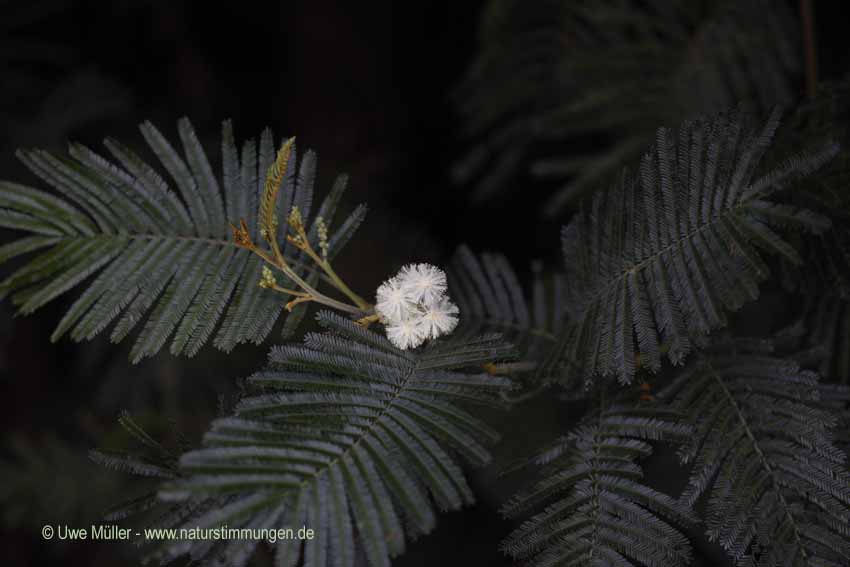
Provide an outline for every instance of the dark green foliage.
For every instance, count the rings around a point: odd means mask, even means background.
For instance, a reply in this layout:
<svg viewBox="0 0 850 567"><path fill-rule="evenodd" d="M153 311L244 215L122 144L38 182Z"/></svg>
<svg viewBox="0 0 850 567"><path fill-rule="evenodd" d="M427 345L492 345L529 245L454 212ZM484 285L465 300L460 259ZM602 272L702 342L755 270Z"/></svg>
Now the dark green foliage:
<svg viewBox="0 0 850 567"><path fill-rule="evenodd" d="M839 82L821 85L817 96L802 104L789 115L787 124L777 132L777 145L783 148L799 147L803 144L833 139L841 144L841 152L808 182L790 184L777 198L793 206L803 206L831 217L831 228L818 235L803 232L796 236L795 243L806 260L806 270L796 270L791 265L786 271L783 279L788 288L802 295L802 343L799 348L820 349L816 368L825 381L850 384L850 241L850 99L850 77Z"/></svg>
<svg viewBox="0 0 850 567"><path fill-rule="evenodd" d="M572 323L561 338L561 364L583 365L587 380L595 375L616 376L623 382L632 382L637 364L656 373L665 354L673 364L681 364L688 353L711 331L726 325L726 314L757 298L760 282L769 276L763 253L778 254L796 265L803 262L798 254L774 229L794 228L819 233L830 227L830 219L808 210L767 200L771 193L816 171L839 150L835 143L784 158L782 165L755 175L761 158L768 148L780 120L777 110L759 131L754 130L747 119L736 112L684 123L676 132L659 128L654 146L643 156L637 176L625 172L621 182L595 196L563 231L563 246L567 272L567 307Z"/></svg>
<svg viewBox="0 0 850 567"><path fill-rule="evenodd" d="M474 144L468 155L456 166L455 175L462 182L476 180L475 198L484 199L511 186L526 191L529 183L516 183L516 174L528 170L532 176L555 183L557 187L541 210L549 216L559 213L568 202L599 185L610 183L624 165L638 158L659 126L671 126L700 113L716 112L743 102L750 110L765 111L777 103L790 103L796 96L802 49L798 42L799 24L785 2L720 0L574 0L543 0L532 3L515 0L491 0L481 24L479 52L454 96L465 123L465 134Z"/></svg>
<svg viewBox="0 0 850 567"><path fill-rule="evenodd" d="M760 346L737 341L718 345L695 358L658 397L671 400L671 407L687 415L695 433L689 445L681 454L683 462L691 465L690 481L681 501L692 506L705 494L705 519L708 537L719 544L741 565L756 565L760 567L845 566L850 560L850 476L845 465L845 455L833 445L831 430L837 422L835 414L822 401L816 373L800 370L794 361L777 358Z"/></svg>
<svg viewBox="0 0 850 567"><path fill-rule="evenodd" d="M825 293L819 296L807 296L804 305L802 324L804 328L803 348L818 349L816 365L819 373L826 381L850 385L850 304L836 293Z"/></svg>
<svg viewBox="0 0 850 567"><path fill-rule="evenodd" d="M486 253L476 256L467 246L461 246L455 254L448 272L450 291L460 309L460 326L454 333L454 337L469 337L496 331L518 348L522 361L508 365L504 370L517 375L532 375L540 380L543 364L557 343L557 337L565 324L566 311L565 298L565 282L562 274L556 273L545 279L539 262L533 265L533 281L530 295L522 288L517 275L506 258L502 254Z"/></svg>
<svg viewBox="0 0 850 567"><path fill-rule="evenodd" d="M457 404L466 402L502 406L499 394L511 385L507 379L480 373L465 373L457 370L515 356L512 348L497 338L482 338L449 344L438 343L415 353L398 350L383 337L332 313L322 312L317 319L329 332L307 335L303 345L276 346L270 354L269 368L248 378L250 393L237 404L232 416L215 420L203 441L203 447L180 456L179 478L161 488L160 497L177 503L184 515L170 526L281 528L306 525L316 530L316 537L303 543L284 539L276 544L277 565L295 565L301 557L306 565L352 566L356 554L363 552L371 565L389 565L390 558L404 552L406 539L429 532L435 525L434 505L441 510L455 509L474 500L456 457L475 465L485 465L491 458L486 447L497 439L496 432ZM217 565L243 565L257 542L241 540L228 542L193 541L168 544L159 554L166 560L185 553Z"/></svg>
<svg viewBox="0 0 850 567"><path fill-rule="evenodd" d="M785 279L793 286L809 294L829 293L850 299L850 77L839 82L823 84L815 97L802 103L788 117L787 124L777 132L776 147L786 151L794 151L803 146L832 140L842 145L839 154L809 181L798 184L790 184L778 198L789 204L808 208L831 217L833 221L831 229L818 235L802 234L798 237L800 254L808 260L808 269L798 272L789 269Z"/></svg>
<svg viewBox="0 0 850 567"><path fill-rule="evenodd" d="M456 510L475 501L463 467L489 465L498 431L484 422L492 409L513 409L503 427L528 433L530 413L566 433L534 459L540 475L503 506L508 516L522 520L501 549L530 567L679 567L700 562L702 532L739 567L846 567L850 565L850 476L844 451L850 446L850 232L848 232L848 82L828 87L781 122L775 103L796 98L800 48L790 2L732 0L492 0L482 30L482 51L455 95L473 148L455 170L457 180L476 184L479 200L491 197L527 172L553 191L539 203L551 218L575 204L579 209L562 232L564 272L545 273L534 263L528 286L503 255L459 248L449 268L449 294L460 307L460 324L452 334L418 349L398 350L371 316L358 322L324 311L317 316L323 331L274 348L265 367L242 382L235 403L212 422L198 447L159 444L125 414L119 423L144 449L138 454L95 450L90 459L156 487L107 512L106 520L156 528L297 529L304 525L316 534L308 540L269 541L276 566L388 567L412 540L432 531L439 511ZM31 149L17 154L49 188L45 190L0 181L0 227L26 233L0 248L0 263L14 261L19 269L0 284L22 313L29 313L76 286L84 288L52 335L90 339L112 324L112 340L137 332L133 360L157 353L168 342L172 353L194 355L208 341L229 352L237 343L264 341L278 324L289 338L307 313L306 302L283 317L285 298L258 286L261 260L237 247L227 223L244 222L255 241L261 224L285 241L287 212L296 205L317 248L320 218L331 224L347 180L340 176L321 205L315 200L316 154L292 155L278 193L263 186L277 147L270 130L238 146L229 121L223 124L220 171L215 171L188 120L179 120L180 147L174 148L149 122L140 128L158 166L107 139L108 159L72 143L69 157ZM788 360L771 350L772 341L717 342L712 335L765 290L774 306L787 297L805 297L799 318L782 336ZM207 566L246 566L256 551L258 537L169 538L144 542L149 560ZM22 451L8 490L33 490L21 470L47 476L72 457ZM330 257L341 251L366 214L363 206L331 230ZM281 248L292 266L312 287L321 275L287 242ZM683 467L646 478L678 446ZM557 396L534 399L543 388L566 386Z"/></svg>
<svg viewBox="0 0 850 567"><path fill-rule="evenodd" d="M0 262L38 250L42 253L0 283L0 297L10 294L22 313L29 313L93 276L52 334L53 341L68 333L74 340L91 339L117 319L110 338L117 343L137 327L142 329L130 354L134 361L157 353L173 334L171 353L194 355L212 336L217 347L227 352L240 342L263 342L281 315L284 302L272 291L257 286L262 261L245 249L237 248L229 236L228 224L244 218L257 241L257 205L275 149L271 130L264 131L258 145L249 139L238 152L229 120L223 125L221 178L216 176L190 123L184 118L177 123L185 157L181 156L150 122L141 125L141 132L176 186L176 193L161 176L130 149L109 138L105 143L116 164L77 143L70 146L70 158L39 150L20 150L17 156L58 194L9 182L0 182L0 227L24 231L31 234L0 248ZM300 205L305 221L311 218L316 165L316 154L307 151L297 171L294 157L284 179L281 219L293 204ZM333 233L329 255L338 253L362 220L366 210L361 206ZM330 223L347 181L340 176L316 213ZM315 284L319 275L302 267L293 248L285 254L310 282ZM288 332L305 314L302 305L289 317ZM281 236L287 228L281 222Z"/></svg>
<svg viewBox="0 0 850 567"><path fill-rule="evenodd" d="M99 450L91 450L88 458L104 467L134 476L164 480L170 480L178 477L177 465L180 450L188 450L188 445L183 441L177 450L169 448L152 438L127 412L123 412L118 421L124 431L142 448L135 452ZM108 521L119 521L131 516L142 513L159 505L155 489L128 501L113 507L105 514L104 519Z"/></svg>
<svg viewBox="0 0 850 567"><path fill-rule="evenodd" d="M138 448L131 451L93 450L89 452L90 459L102 466L133 476L137 484L152 480L160 481L137 496L113 506L103 514L103 520L125 527L132 522L133 529L140 532L147 529L168 530L176 528L190 518L219 509L228 503L225 498L214 498L196 499L188 503L164 503L157 497L160 483L180 478L181 473L178 467L180 455L191 448L184 438L179 438L175 447L168 447L156 440L146 431L126 412L122 412L119 423ZM147 548L149 555L155 554L161 538L146 538L138 544ZM170 538L174 540L179 535L175 532Z"/></svg>
<svg viewBox="0 0 850 567"><path fill-rule="evenodd" d="M679 423L677 414L649 403L615 404L589 415L572 431L536 459L537 464L544 465L542 479L513 497L504 508L510 516L534 512L501 546L506 552L532 566L547 567L625 566L672 567L689 564L691 552L687 538L674 526L687 526L697 522L694 514L686 505L641 483L643 474L638 460L652 454L651 441L667 440L681 442L687 439L691 429Z"/></svg>
<svg viewBox="0 0 850 567"><path fill-rule="evenodd" d="M827 408L834 413L837 419L837 424L833 430L835 445L843 451L845 455L850 455L850 387L844 384L834 384L823 382L819 386L821 402L822 408Z"/></svg>

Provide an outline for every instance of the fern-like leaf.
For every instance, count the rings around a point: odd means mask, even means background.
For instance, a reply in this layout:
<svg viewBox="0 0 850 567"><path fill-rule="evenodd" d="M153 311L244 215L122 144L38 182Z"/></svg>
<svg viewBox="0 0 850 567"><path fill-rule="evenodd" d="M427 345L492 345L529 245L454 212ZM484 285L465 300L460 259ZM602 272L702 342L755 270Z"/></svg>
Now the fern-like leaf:
<svg viewBox="0 0 850 567"><path fill-rule="evenodd" d="M816 235L803 233L799 235L797 245L801 255L807 259L807 271L786 270L785 281L809 295L839 294L846 299L850 298L850 196L850 115L850 76L838 82L821 84L816 96L799 105L788 118L785 125L778 131L775 147L793 151L804 145L834 140L841 145L841 151L831 162L804 183L789 185L778 198L790 205L807 208L823 214L828 214L833 221L831 229Z"/></svg>
<svg viewBox="0 0 850 567"><path fill-rule="evenodd" d="M817 374L800 370L796 363L761 352L740 352L741 345L732 343L717 345L694 359L658 397L670 400L673 408L688 415L696 433L688 447L681 454L684 462L693 464L689 484L681 499L692 506L705 494L707 536L716 541L740 564L767 567L840 566L850 564L850 477L844 464L845 455L834 446L830 431L837 419L821 401Z"/></svg>
<svg viewBox="0 0 850 567"><path fill-rule="evenodd" d="M587 417L574 431L538 456L537 463L545 465L542 479L513 497L504 508L509 516L535 512L501 544L504 551L534 567L636 566L673 567L687 564L690 559L690 546L686 538L675 526L685 526L697 522L692 511L676 500L641 483L642 470L637 460L652 454L651 440L667 440L682 442L690 432L688 427L677 423L677 414L650 404L634 405L615 404Z"/></svg>
<svg viewBox="0 0 850 567"><path fill-rule="evenodd" d="M448 271L450 290L460 309L460 323L453 336L458 338L470 337L486 333L498 333L517 347L521 360L507 365L500 370L517 376L531 375L542 379L541 367L557 343L557 338L564 325L566 315L564 278L562 274L554 274L545 280L539 262L533 265L534 276L531 293L526 293L508 260L502 254L488 253L476 255L466 246L461 246L455 254Z"/></svg>
<svg viewBox="0 0 850 567"><path fill-rule="evenodd" d="M796 251L773 229L788 226L820 233L831 225L829 219L812 211L766 200L771 192L818 169L839 151L835 144L787 158L782 166L755 176L756 168L780 121L776 110L761 130L756 133L735 113L684 123L675 134L664 128L658 130L656 144L643 157L637 177L625 173L621 182L606 191L595 194L592 202L562 232L568 284L567 306L572 323L562 337L560 352L550 363L558 361L583 364L585 376L616 375L622 382L632 382L637 364L657 372L664 352L672 363L677 365L706 334L725 325L727 313L758 297L759 283L768 276L768 267L762 257L764 252L779 254L796 264L802 261Z"/></svg>
<svg viewBox="0 0 850 567"><path fill-rule="evenodd" d="M242 399L232 416L215 420L200 449L186 453L180 459L181 478L161 488L160 497L192 507L196 501L212 498L222 505L202 507L182 521L186 526L215 526L277 528L306 525L316 530L315 538L304 542L280 541L275 545L278 565L294 565L302 557L306 565L352 566L359 547L373 566L389 566L390 558L404 552L406 537L430 532L435 522L432 500L441 509L455 509L474 500L455 455L472 464L483 465L491 458L486 446L496 440L496 432L458 406L458 402L501 405L499 393L511 384L504 378L452 370L513 356L513 348L496 338L484 338L459 344L438 344L414 354L395 348L384 338L332 313L321 312L318 321L330 331L323 334L308 334L303 345L277 347L271 352L269 368L247 379L254 393ZM199 541L169 545L161 552L165 560L186 553L224 565L243 565L256 541L214 545Z"/></svg>
<svg viewBox="0 0 850 567"><path fill-rule="evenodd" d="M719 0L712 2L657 0L541 0L531 5L519 0L491 0L482 20L479 52L454 95L473 149L454 167L457 180L476 183L474 197L484 199L514 187L527 188L528 182L516 182L524 173L556 186L540 211L550 217L562 212L566 204L615 179L621 167L637 158L652 139L656 126L674 124L702 113L713 113L743 102L750 110L767 111L775 104L788 104L795 98L795 82L801 68L797 20L783 2Z"/></svg>
<svg viewBox="0 0 850 567"><path fill-rule="evenodd" d="M57 326L52 337L53 341L68 333L75 340L90 339L117 320L110 337L117 342L137 328L141 328L130 356L134 361L157 353L173 334L171 353L193 355L214 336L215 346L227 352L240 342L263 342L281 315L284 302L271 290L258 288L261 260L229 239L228 223L245 219L253 238L257 240L259 206L269 168L275 163L272 132L264 130L258 147L252 139L237 150L230 121L223 122L221 179L216 176L188 119L177 122L185 157L180 154L150 122L140 125L143 136L176 186L176 193L154 168L121 143L107 138L105 144L115 163L78 144L71 144L69 158L40 150L20 150L17 156L58 194L9 182L0 182L0 226L32 234L0 248L0 261L37 251L42 253L0 283L0 298L10 294L22 313L29 313L94 276ZM309 219L315 174L315 155L310 151L302 158L298 178L295 174L295 150L291 143L284 145L286 159L276 163L283 209L301 203L305 222ZM328 255L337 254L361 223L366 209L360 206L333 234ZM326 224L331 222L346 182L341 176L319 210ZM300 264L294 250L286 250L288 260L314 285L319 277ZM263 200L264 214L274 214L272 205ZM293 313L300 320L303 309Z"/></svg>
<svg viewBox="0 0 850 567"><path fill-rule="evenodd" d="M188 450L188 445L184 442L175 450L165 446L151 437L132 417L128 412L122 411L117 423L142 449L132 452L95 449L89 451L89 459L103 467L137 477L170 480L179 477L177 466L180 450ZM105 521L119 521L131 516L136 516L161 505L157 497L157 493L154 489L112 507L104 514Z"/></svg>
<svg viewBox="0 0 850 567"><path fill-rule="evenodd" d="M805 330L805 340L802 346L809 349L818 349L817 371L826 380L850 386L850 305L847 300L836 294L826 292L817 297L808 296L804 304L802 323Z"/></svg>

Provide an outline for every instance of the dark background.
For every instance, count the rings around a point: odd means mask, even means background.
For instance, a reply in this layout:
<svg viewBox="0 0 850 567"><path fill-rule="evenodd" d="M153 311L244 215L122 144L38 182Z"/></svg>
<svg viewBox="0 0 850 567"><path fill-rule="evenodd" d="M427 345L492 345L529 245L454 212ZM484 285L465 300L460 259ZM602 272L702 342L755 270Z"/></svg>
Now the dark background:
<svg viewBox="0 0 850 567"><path fill-rule="evenodd" d="M1 2L0 12L0 178L36 183L12 157L16 146L62 148L69 138L97 148L106 134L138 147L142 141L135 125L149 118L173 140L178 117L188 115L216 161L221 121L232 117L238 141L257 136L265 125L273 128L277 137L297 135L299 148L314 148L319 154L319 192L326 191L337 172L352 175L346 206L368 201L371 215L337 267L357 290L372 289L403 263L414 260L442 263L462 241L479 250L502 250L522 273L534 257L557 263L559 226L564 219L540 222L533 190L473 205L448 176L450 165L463 146L448 94L475 52L480 2L346 2L342 0L307 0L267 5L247 2ZM39 534L44 523L90 526L104 509L137 490L136 483L88 462L85 451L94 446L124 446L127 441L115 425L119 410L127 409L161 438L172 439L177 431L196 443L217 410L219 398L233 396L235 378L249 374L263 362L267 347L240 346L230 357L208 348L190 362L163 354L132 367L126 359L130 344L111 345L106 336L82 345L49 342L48 336L70 300L56 301L32 317L14 319L7 301L0 306L0 425L3 433L0 443L0 548L6 565L133 565L134 549L115 543L44 543ZM481 502L471 510L441 515L436 532L412 545L396 565L508 565L495 546L511 527L496 511L515 483L489 470L472 476ZM820 76L825 79L841 76L848 69L848 42L839 3L815 2ZM555 434L566 419L564 407L545 400L512 419L513 437L497 451L502 463Z"/></svg>

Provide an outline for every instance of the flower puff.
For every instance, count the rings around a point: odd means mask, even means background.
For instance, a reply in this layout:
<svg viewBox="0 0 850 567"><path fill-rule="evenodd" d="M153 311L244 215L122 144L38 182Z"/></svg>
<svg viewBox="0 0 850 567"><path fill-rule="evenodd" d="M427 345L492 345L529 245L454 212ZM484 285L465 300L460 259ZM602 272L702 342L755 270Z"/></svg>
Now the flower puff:
<svg viewBox="0 0 850 567"><path fill-rule="evenodd" d="M390 323L397 323L406 320L415 309L414 303L409 300L408 295L401 282L398 277L393 277L381 284L377 291L377 299L375 307L377 314Z"/></svg>
<svg viewBox="0 0 850 567"><path fill-rule="evenodd" d="M387 337L393 345L403 350L410 348L415 348L422 344L426 337L423 326L423 319L420 317L413 317L406 320L400 321L386 326Z"/></svg>
<svg viewBox="0 0 850 567"><path fill-rule="evenodd" d="M397 276L410 301L426 305L431 305L443 297L447 290L446 273L431 264L422 263L405 265Z"/></svg>
<svg viewBox="0 0 850 567"><path fill-rule="evenodd" d="M403 350L419 347L426 339L435 339L454 330L458 323L459 308L451 302L447 294L446 273L431 264L420 263L405 265L397 275L387 280L378 288L375 309L376 315L385 325L387 337L393 345Z"/></svg>
<svg viewBox="0 0 850 567"><path fill-rule="evenodd" d="M433 339L445 334L452 332L458 323L458 316L459 311L458 307L446 298L443 298L426 307L422 316L421 325L426 336Z"/></svg>

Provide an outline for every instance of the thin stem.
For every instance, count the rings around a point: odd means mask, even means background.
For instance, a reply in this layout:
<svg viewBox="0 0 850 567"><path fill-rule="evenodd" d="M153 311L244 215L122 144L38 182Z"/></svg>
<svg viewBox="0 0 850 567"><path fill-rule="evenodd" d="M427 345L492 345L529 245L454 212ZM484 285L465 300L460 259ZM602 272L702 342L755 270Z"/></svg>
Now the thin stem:
<svg viewBox="0 0 850 567"><path fill-rule="evenodd" d="M318 292L298 275L287 263L281 251L276 239L273 235L267 240L271 245L274 256L274 260L273 264L277 267L306 291L312 294L318 294Z"/></svg>
<svg viewBox="0 0 850 567"><path fill-rule="evenodd" d="M336 273L332 268L330 264L327 260L324 260L319 264L331 280L337 289L347 296L350 299L359 307L364 310L367 310L371 308L370 303L365 300L349 288Z"/></svg>
<svg viewBox="0 0 850 567"><path fill-rule="evenodd" d="M238 244L232 240L228 240L193 236L177 235L132 234L127 237L131 241L141 240L145 241L160 240L158 241L169 240L197 242L223 247L228 246L238 249L245 248L251 247ZM290 258L287 263L295 268L313 273L317 273L320 278L328 283L331 283L330 278L325 274L320 272L314 267ZM90 237L76 236L72 238L84 238L88 239L97 237ZM266 260L270 263L275 264L270 260ZM235 227L232 223L230 226Z"/></svg>
<svg viewBox="0 0 850 567"><path fill-rule="evenodd" d="M278 292L287 294L292 295L298 297L308 297L307 293L282 287L274 283L270 288Z"/></svg>
<svg viewBox="0 0 850 567"><path fill-rule="evenodd" d="M326 297L300 277L287 263L282 254L275 238L271 238L269 241L272 247L274 259L271 263L279 269L292 280L308 293L316 298L323 297L328 300L336 303L340 305L347 305ZM268 256L263 257L268 261ZM330 303L325 304L330 305Z"/></svg>
<svg viewBox="0 0 850 567"><path fill-rule="evenodd" d="M279 247L273 244L272 246L275 257L273 257L261 249L255 246L251 250L266 262L276 267L301 287L305 291L301 292L277 286L275 286L275 290L294 295L298 298L295 302L289 302L290 308L298 303L306 301L314 301L321 304L353 314L360 314L363 310L362 308L344 303L329 297L323 294L311 286L294 272L280 254Z"/></svg>
<svg viewBox="0 0 850 567"><path fill-rule="evenodd" d="M380 316L376 313L374 313L361 318L356 322L365 328L367 328L372 323L380 321Z"/></svg>
<svg viewBox="0 0 850 567"><path fill-rule="evenodd" d="M345 303L339 301L324 295L317 292L316 294L311 294L309 300L353 314L360 314L364 311L358 307Z"/></svg>
<svg viewBox="0 0 850 567"><path fill-rule="evenodd" d="M297 238L288 238L294 244L309 255L313 260L328 276L332 285L354 302L357 306L363 310L367 310L371 308L370 304L350 289L336 273L327 259L318 255L310 243L309 239L303 226L299 225L296 229L297 233Z"/></svg>
<svg viewBox="0 0 850 567"><path fill-rule="evenodd" d="M802 28L806 83L806 93L809 98L813 98L816 92L818 79L817 58L814 25L814 18L811 0L799 0L800 11Z"/></svg>

